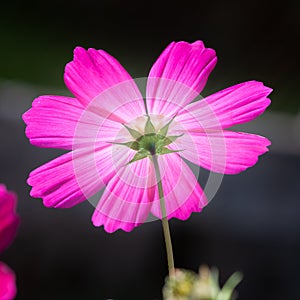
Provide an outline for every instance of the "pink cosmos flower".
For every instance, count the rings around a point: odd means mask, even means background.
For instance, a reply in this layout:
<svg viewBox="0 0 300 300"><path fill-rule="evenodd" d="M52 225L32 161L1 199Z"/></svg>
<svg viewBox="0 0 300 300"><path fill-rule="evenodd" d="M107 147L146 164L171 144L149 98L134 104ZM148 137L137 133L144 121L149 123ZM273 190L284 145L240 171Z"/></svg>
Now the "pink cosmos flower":
<svg viewBox="0 0 300 300"><path fill-rule="evenodd" d="M0 253L10 245L15 236L19 223L19 219L15 212L16 202L16 197L14 193L7 191L5 186L0 184ZM1 262L0 263L0 300L10 300L15 298L16 294L16 288L15 277L14 273L8 266Z"/></svg>
<svg viewBox="0 0 300 300"><path fill-rule="evenodd" d="M163 52L151 68L146 85L145 97L134 81L117 60L102 50L75 48L73 61L66 65L64 77L65 83L75 97L53 96L41 96L34 100L32 108L22 116L27 125L26 133L32 144L41 147L61 148L71 151L30 172L28 182L32 187L31 196L42 199L46 207L66 208L71 207L104 190L95 210L92 221L95 226L103 226L107 232L113 232L119 229L129 231L146 221L149 213L161 219L159 199L152 158L157 157L166 202L166 217L170 218L187 219L192 212L199 212L208 202L195 176L184 160L187 160L196 165L221 174L236 174L254 165L258 161L258 156L266 152L270 142L265 138L257 135L230 131L229 127L252 120L264 112L270 101L267 97L271 89L256 81L244 82L218 92L198 101L194 101L203 89L210 74L217 62L215 51L204 47L203 42L197 41L191 44L186 42L173 42Z"/></svg>

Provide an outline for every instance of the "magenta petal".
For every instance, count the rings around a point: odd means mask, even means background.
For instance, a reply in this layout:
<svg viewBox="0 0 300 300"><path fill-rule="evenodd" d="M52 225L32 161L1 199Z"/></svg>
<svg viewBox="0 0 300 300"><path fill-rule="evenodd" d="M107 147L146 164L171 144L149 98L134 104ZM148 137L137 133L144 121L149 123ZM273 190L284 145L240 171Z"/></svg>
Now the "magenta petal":
<svg viewBox="0 0 300 300"><path fill-rule="evenodd" d="M131 108L127 112L133 120L136 116L136 114L141 115L145 114L143 99L135 83L131 77L115 58L111 56L103 50L96 50L91 48L87 50L77 46L74 51L74 60L66 65L64 77L66 85L70 90L86 108L95 97L99 97L104 91L110 90L109 99L103 99L102 105L106 108L109 104L111 113L114 113L117 108L122 104L130 103ZM118 87L121 83L126 85L126 87ZM122 97L120 98L121 90L122 92ZM130 115L130 111L134 112ZM122 116L126 117L126 114Z"/></svg>
<svg viewBox="0 0 300 300"><path fill-rule="evenodd" d="M199 101L190 104L180 112L178 114L176 118L177 121L188 130L198 130L202 128L209 129L214 129L227 128L234 125L244 123L252 120L263 113L271 101L267 97L271 92L273 90L265 86L261 82L253 81L249 81L228 88L211 95Z"/></svg>
<svg viewBox="0 0 300 300"><path fill-rule="evenodd" d="M238 132L226 131L208 131L207 133L201 132L188 132L176 141L176 148L183 149L185 150L179 153L184 158L211 171L227 174L237 174L254 165L258 161L258 157L268 151L267 145L268 147L270 145L270 141L262 136Z"/></svg>
<svg viewBox="0 0 300 300"><path fill-rule="evenodd" d="M84 151L77 155L72 152L63 155L45 164L31 172L28 179L28 184L32 186L32 189L30 195L36 198L42 198L46 207L57 207L66 208L71 207L87 199L102 189L104 184L99 178L96 182L95 177L91 176L90 167L93 154ZM78 166L76 170L74 169L74 165Z"/></svg>
<svg viewBox="0 0 300 300"><path fill-rule="evenodd" d="M14 272L6 265L4 263L0 262L0 300L13 300L17 294L16 281Z"/></svg>
<svg viewBox="0 0 300 300"><path fill-rule="evenodd" d="M164 155L158 157L158 161L161 174L164 195L166 207L166 214L169 219L174 217L182 220L186 220L190 216L192 212L200 212L207 203L206 197L197 180L197 179L191 170L183 160L175 153ZM157 217L161 218L161 209L157 187L156 189L155 196L151 211Z"/></svg>
<svg viewBox="0 0 300 300"><path fill-rule="evenodd" d="M26 129L26 134L32 144L36 146L44 147L68 149L72 149L72 144L76 127L84 108L78 99L60 96L40 96L33 101L32 108L23 115L23 118L27 126Z"/></svg>
<svg viewBox="0 0 300 300"><path fill-rule="evenodd" d="M192 101L203 89L210 73L213 69L217 61L214 49L205 48L202 41L198 41L191 44L186 42L171 43L163 52L153 66L149 74L147 86L147 104L149 113L158 114L171 115L175 113L180 109Z"/></svg>
<svg viewBox="0 0 300 300"><path fill-rule="evenodd" d="M102 226L103 224L105 230L110 233L120 229L126 231L130 231L135 227L145 222L149 214L152 204L155 184L153 166L148 158L133 163L122 168L119 171L111 180L108 184L99 202L92 218L92 221L95 226ZM131 154L134 154L133 150Z"/></svg>
<svg viewBox="0 0 300 300"><path fill-rule="evenodd" d="M0 184L0 253L6 248L8 247L14 238L19 224L19 218L16 213L16 201L17 203L16 195L12 192L7 191L5 186Z"/></svg>
<svg viewBox="0 0 300 300"><path fill-rule="evenodd" d="M31 196L37 198L42 198L46 207L69 208L89 198L101 190L110 179L115 175L119 168L125 164L124 158L128 148L121 146L116 146L116 148L122 148L116 151L116 153L112 150L114 146L109 143L98 143L97 147L90 145L86 148L79 148L73 151L63 155L45 164L31 172L28 179L28 184L32 186Z"/></svg>

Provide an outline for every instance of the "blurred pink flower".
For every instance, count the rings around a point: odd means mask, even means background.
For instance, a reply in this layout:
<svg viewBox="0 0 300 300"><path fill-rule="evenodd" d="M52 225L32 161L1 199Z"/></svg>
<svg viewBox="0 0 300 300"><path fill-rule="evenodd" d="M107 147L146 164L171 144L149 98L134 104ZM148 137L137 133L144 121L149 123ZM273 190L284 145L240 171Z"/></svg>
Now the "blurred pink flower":
<svg viewBox="0 0 300 300"><path fill-rule="evenodd" d="M13 192L7 191L4 185L0 184L0 253L8 247L14 238L19 224L19 219L15 212L16 204L16 196ZM2 262L0 262L0 300L9 300L13 299L16 295L16 289L15 276L13 271L6 265Z"/></svg>
<svg viewBox="0 0 300 300"><path fill-rule="evenodd" d="M26 133L32 144L41 147L59 148L71 151L53 160L31 172L28 182L32 187L31 196L42 199L46 207L66 208L71 207L83 201L106 187L94 213L92 220L95 226L104 225L105 231L112 232L118 229L129 231L146 221L149 212L161 219L159 199L152 161L146 157L156 154L161 171L166 205L166 214L168 218L176 217L183 220L188 218L192 212L199 212L207 204L207 200L195 176L182 158L209 170L223 174L236 174L254 165L261 154L265 153L270 142L265 138L257 135L224 130L234 125L250 121L262 114L271 101L267 97L271 90L260 82L252 81L241 83L211 95L199 101L192 102L203 89L210 74L217 62L215 51L205 47L201 40L191 44L186 42L173 42L163 52L151 68L147 81L145 101L135 82L117 60L102 50L75 48L73 61L67 64L64 75L65 83L76 98L60 96L41 96L34 100L32 108L22 116L27 125Z"/></svg>

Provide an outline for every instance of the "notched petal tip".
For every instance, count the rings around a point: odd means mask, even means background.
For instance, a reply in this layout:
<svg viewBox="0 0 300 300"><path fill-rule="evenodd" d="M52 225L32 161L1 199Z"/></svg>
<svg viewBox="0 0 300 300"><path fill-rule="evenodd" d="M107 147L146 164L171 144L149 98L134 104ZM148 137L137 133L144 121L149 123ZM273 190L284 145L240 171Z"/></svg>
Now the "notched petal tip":
<svg viewBox="0 0 300 300"><path fill-rule="evenodd" d="M73 57L74 59L78 58L78 55L82 55L80 54L84 53L88 51L83 47L81 46L76 46L73 51Z"/></svg>
<svg viewBox="0 0 300 300"><path fill-rule="evenodd" d="M213 48L207 47L205 47L205 45L203 41L201 40L197 40L191 43L184 41L173 42L169 44L169 45L167 48L171 46L171 45L174 46L174 45L179 46L183 46L188 48L189 49L193 49L198 51L200 50L209 52L214 56L216 56L216 52ZM200 51L199 54L201 54Z"/></svg>
<svg viewBox="0 0 300 300"><path fill-rule="evenodd" d="M72 60L68 62L65 66L64 71L64 77L65 83L68 78L69 78L69 74L68 71L73 68L74 62L80 61L82 57L86 54L87 50L84 48L80 46L76 46L73 51L73 56Z"/></svg>
<svg viewBox="0 0 300 300"><path fill-rule="evenodd" d="M91 219L93 226L98 228L102 226L103 226L104 231L110 234L112 234L118 231L130 232L136 227L140 225L141 224L138 224L122 222L118 220L112 219L103 215L99 216L100 215L96 214L97 210L98 209L96 209Z"/></svg>
<svg viewBox="0 0 300 300"><path fill-rule="evenodd" d="M146 96L149 113L164 114L171 114L178 111L179 107L183 107L195 99L198 94L202 91L217 61L216 53L213 49L205 47L202 41L197 41L193 43L189 43L184 41L180 41L169 45L162 53L153 65L149 73L149 78L147 86ZM174 107L170 107L170 103L175 103ZM162 101L156 101L156 99L162 99ZM161 80L154 80L158 78Z"/></svg>
<svg viewBox="0 0 300 300"><path fill-rule="evenodd" d="M261 83L265 91L267 97L269 95L273 92L273 89L272 88L265 85L264 84L262 81Z"/></svg>
<svg viewBox="0 0 300 300"><path fill-rule="evenodd" d="M272 102L270 98L266 98L265 101L265 108L269 107L270 106ZM270 93L271 93L271 92L270 91Z"/></svg>
<svg viewBox="0 0 300 300"><path fill-rule="evenodd" d="M86 51L90 54L94 55L98 55L100 54L102 56L112 56L109 53L104 50L101 49L89 48Z"/></svg>
<svg viewBox="0 0 300 300"><path fill-rule="evenodd" d="M192 46L203 47L204 49L205 45L204 47L204 42L201 40L196 40L195 42L191 43Z"/></svg>
<svg viewBox="0 0 300 300"><path fill-rule="evenodd" d="M249 85L249 87L252 86L252 88L263 93L266 97L267 96L273 91L273 89L267 86L261 81L253 80L248 80L250 81L243 82L239 84L236 85L236 87L241 87ZM229 87L229 89L231 88L233 87Z"/></svg>
<svg viewBox="0 0 300 300"><path fill-rule="evenodd" d="M22 114L22 119L27 126L28 124L29 123L32 111L32 108L29 109L25 112Z"/></svg>

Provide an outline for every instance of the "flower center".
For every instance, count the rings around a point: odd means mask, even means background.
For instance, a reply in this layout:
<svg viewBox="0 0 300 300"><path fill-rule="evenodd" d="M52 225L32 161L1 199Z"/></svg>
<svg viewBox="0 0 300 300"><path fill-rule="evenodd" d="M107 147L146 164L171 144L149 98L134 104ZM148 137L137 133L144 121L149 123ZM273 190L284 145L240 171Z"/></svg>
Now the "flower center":
<svg viewBox="0 0 300 300"><path fill-rule="evenodd" d="M124 124L124 127L127 129L134 141L123 143L116 143L130 148L133 150L137 151L133 158L128 164L132 163L138 160L148 157L151 159L155 155L160 155L172 153L181 151L179 150L170 150L167 146L183 135L173 136L168 136L169 126L174 121L174 117L157 131L149 116L147 114L147 120L144 127L143 134L139 131L132 128Z"/></svg>
<svg viewBox="0 0 300 300"><path fill-rule="evenodd" d="M139 150L144 150L148 151L151 155L155 155L159 149L158 144L159 139L159 135L154 134L156 133L150 133L152 134L147 134L142 136L137 140L139 148Z"/></svg>

